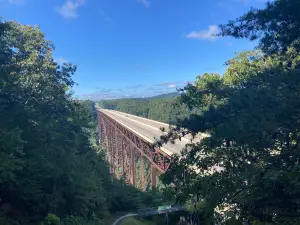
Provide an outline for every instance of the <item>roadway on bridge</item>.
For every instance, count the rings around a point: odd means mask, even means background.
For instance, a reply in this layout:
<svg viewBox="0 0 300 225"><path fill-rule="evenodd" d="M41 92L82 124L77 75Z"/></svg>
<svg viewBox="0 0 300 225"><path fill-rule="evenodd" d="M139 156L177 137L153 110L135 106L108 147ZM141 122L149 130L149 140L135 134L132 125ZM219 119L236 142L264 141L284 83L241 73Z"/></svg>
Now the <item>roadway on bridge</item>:
<svg viewBox="0 0 300 225"><path fill-rule="evenodd" d="M156 121L140 117L125 113L112 110L102 109L98 109L103 113L112 118L121 124L126 126L126 127L134 132L142 138L149 142L153 143L156 137L158 140L163 133L160 128L164 127L167 132L169 129L169 124L163 123ZM171 155L175 153L179 154L180 152L185 146L189 141L188 139L184 138L181 140L176 140L174 144L169 142L162 146L164 147L160 149L169 155Z"/></svg>

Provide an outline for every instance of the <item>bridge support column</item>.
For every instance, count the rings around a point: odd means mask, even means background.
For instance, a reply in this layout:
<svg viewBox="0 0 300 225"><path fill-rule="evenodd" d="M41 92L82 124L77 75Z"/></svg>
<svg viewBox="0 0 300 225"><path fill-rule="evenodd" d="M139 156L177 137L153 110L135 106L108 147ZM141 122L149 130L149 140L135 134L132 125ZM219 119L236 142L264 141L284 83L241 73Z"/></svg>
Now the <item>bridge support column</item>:
<svg viewBox="0 0 300 225"><path fill-rule="evenodd" d="M145 171L144 162L144 158L142 154L140 157L140 168L141 172L140 170L141 177L140 175L141 179L141 186L140 186L143 191L145 190Z"/></svg>
<svg viewBox="0 0 300 225"><path fill-rule="evenodd" d="M115 151L113 155L114 155L114 173L117 178L118 176L119 170L118 172L119 166L118 151L118 136L117 131L114 127L113 132L114 130L114 139L115 149L114 149Z"/></svg>
<svg viewBox="0 0 300 225"><path fill-rule="evenodd" d="M125 153L126 155L125 150L124 142L124 138L122 135L121 141L122 155L122 175L125 176Z"/></svg>
<svg viewBox="0 0 300 225"><path fill-rule="evenodd" d="M106 148L107 159L109 163L111 162L110 158L109 143L108 137L109 139L108 135L108 131L107 126L104 126L104 134L105 138Z"/></svg>
<svg viewBox="0 0 300 225"><path fill-rule="evenodd" d="M156 185L157 173L157 168L156 170L155 166L151 165L151 182L152 190L154 190L155 189L157 184Z"/></svg>
<svg viewBox="0 0 300 225"><path fill-rule="evenodd" d="M109 152L110 158L111 172L113 175L114 171L114 150L113 146L114 140L113 132L113 128L110 124L109 129Z"/></svg>
<svg viewBox="0 0 300 225"><path fill-rule="evenodd" d="M132 152L131 151L131 147L129 143L127 142L125 138L123 138L123 165L123 173L125 180L125 182L129 184L130 182L132 185L132 163L131 156Z"/></svg>
<svg viewBox="0 0 300 225"><path fill-rule="evenodd" d="M133 177L131 177L133 186L136 186L136 169L135 156L136 158L135 153L134 145L133 147L130 143L129 148L130 146L131 156L131 176Z"/></svg>

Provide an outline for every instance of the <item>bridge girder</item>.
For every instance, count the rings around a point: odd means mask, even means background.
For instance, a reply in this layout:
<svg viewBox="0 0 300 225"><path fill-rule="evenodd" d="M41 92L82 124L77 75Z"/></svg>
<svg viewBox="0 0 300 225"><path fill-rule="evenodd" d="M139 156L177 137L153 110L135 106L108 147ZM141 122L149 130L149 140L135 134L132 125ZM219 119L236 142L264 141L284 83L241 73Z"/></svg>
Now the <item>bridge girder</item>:
<svg viewBox="0 0 300 225"><path fill-rule="evenodd" d="M105 144L107 159L110 165L110 171L118 178L123 177L126 182L142 190L146 190L150 187L155 188L157 184L156 177L165 172L169 168L171 161L171 157L158 148L153 149L149 143L137 134L109 116L98 110L98 126L100 143Z"/></svg>

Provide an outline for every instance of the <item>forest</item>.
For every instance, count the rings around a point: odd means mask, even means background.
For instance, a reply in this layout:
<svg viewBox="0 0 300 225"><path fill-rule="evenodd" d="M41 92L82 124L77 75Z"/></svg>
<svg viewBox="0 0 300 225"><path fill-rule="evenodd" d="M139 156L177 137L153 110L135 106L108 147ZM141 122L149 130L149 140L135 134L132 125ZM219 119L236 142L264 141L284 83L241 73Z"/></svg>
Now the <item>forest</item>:
<svg viewBox="0 0 300 225"><path fill-rule="evenodd" d="M209 134L198 143L189 143L180 155L174 155L170 169L159 178L164 185L162 192L142 192L111 176L103 150L97 143L96 115L93 101L76 101L71 91L75 84L72 77L77 67L71 63L57 64L53 58L54 44L45 38L39 27L25 25L11 21L0 21L0 177L0 224L7 225L33 224L46 225L75 225L110 224L112 215L158 204L161 200L184 204L188 213L201 217L201 224L237 225L241 224L266 225L300 225L300 55L300 0L276 0L266 2L265 8L254 9L220 26L219 37L244 38L258 43L257 47L251 51L236 53L235 57L226 61L227 68L224 74L206 73L197 76L194 82L179 90L181 94L177 98L129 99L102 101L97 104L103 107L126 112L176 125L156 143L158 146L188 134L204 133ZM181 220L182 225L188 223Z"/></svg>
<svg viewBox="0 0 300 225"><path fill-rule="evenodd" d="M263 9L253 9L238 18L220 26L219 37L228 36L235 38L245 38L251 41L256 40L258 46L252 51L240 52L226 62L227 68L224 74L206 73L197 77L194 83L186 86L179 100L184 105L191 109L201 109L201 113L192 113L187 117L178 121L173 129L158 144L189 133L205 133L210 134L200 142L189 144L180 157L174 157L170 169L161 178L166 185L172 184L168 190L170 198L175 198L182 202L198 199L192 210L200 212L204 220L202 224L212 224L217 222L223 224L300 224L300 169L299 165L300 159L299 137L300 125L299 121L300 104L300 17L299 13L300 5L300 0L277 0L268 2ZM182 179L183 170L186 174L186 180ZM174 185L180 189L170 188Z"/></svg>
<svg viewBox="0 0 300 225"><path fill-rule="evenodd" d="M148 205L155 205L157 198L155 193L144 193L126 184L121 180L117 180L111 176L103 150L97 143L97 124L94 103L90 101L79 101L74 99L70 91L75 84L72 77L76 70L76 66L69 64L60 65L55 62L52 55L54 47L50 41L46 40L39 27L24 25L11 21L1 21L0 26L0 100L1 104L0 113L0 225L34 224L55 225L60 224L71 225L108 224L112 223L113 216L123 212L133 211Z"/></svg>
<svg viewBox="0 0 300 225"><path fill-rule="evenodd" d="M177 104L177 98L181 94L176 92L164 95L156 96L149 98L130 98L126 99L106 100L98 101L97 104L101 107L108 109L115 110L147 118L167 123L172 124L176 124L178 118L183 118L188 116L189 112L187 106Z"/></svg>

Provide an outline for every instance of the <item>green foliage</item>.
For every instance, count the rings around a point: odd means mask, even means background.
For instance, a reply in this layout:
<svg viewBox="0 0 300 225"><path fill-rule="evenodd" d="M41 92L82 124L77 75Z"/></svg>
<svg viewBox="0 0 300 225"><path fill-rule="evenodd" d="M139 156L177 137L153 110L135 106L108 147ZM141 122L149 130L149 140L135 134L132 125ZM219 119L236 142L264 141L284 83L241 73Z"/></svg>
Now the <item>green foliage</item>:
<svg viewBox="0 0 300 225"><path fill-rule="evenodd" d="M89 101L82 102L74 100L71 93L69 93L74 84L72 77L76 70L76 66L69 64L58 65L53 61L52 52L54 48L52 43L44 39L44 35L38 27L33 27L12 22L0 22L0 116L0 218L1 224L39 224L40 220L47 224L71 223L76 224L100 224L100 220L109 212L132 210L151 202L153 198L136 190L122 181L118 181L111 177L108 166L100 147L96 144L97 136L97 115L93 102Z"/></svg>
<svg viewBox="0 0 300 225"><path fill-rule="evenodd" d="M23 217L31 217L33 221L49 213L54 213L60 217L74 211L79 215L86 216L92 211L105 210L105 201L103 186L103 182L110 179L102 174L109 174L105 161L96 152L89 142L90 131L89 116L81 105L72 99L66 91L74 85L71 76L77 68L69 63L59 66L54 63L52 56L53 46L51 42L44 40L44 36L37 27L24 26L14 22L1 23L5 29L1 36L1 46L7 54L5 59L1 64L1 93L0 97L1 105L1 126L0 130L1 168L0 176L1 188L1 199L0 208L4 211L4 215L9 215L13 218L22 220Z"/></svg>
<svg viewBox="0 0 300 225"><path fill-rule="evenodd" d="M238 54L236 54L236 57L227 61L226 64L228 67L224 75L224 80L225 84L230 85L238 85L242 83L242 82L246 82L249 78L256 76L260 70L267 68L272 62L272 60L263 57L262 53L258 51L245 51L247 52L242 52Z"/></svg>
<svg viewBox="0 0 300 225"><path fill-rule="evenodd" d="M54 214L48 214L46 218L45 217L45 221L44 224L47 225L60 225L60 218L58 217Z"/></svg>
<svg viewBox="0 0 300 225"><path fill-rule="evenodd" d="M177 94L172 94L174 95L160 96L151 98L143 99L128 99L110 100L100 101L99 104L102 107L106 109L110 109L119 111L139 116L159 121L171 124L175 124L178 117L183 117L187 115L189 110L184 106L179 106L175 105L176 103L176 98Z"/></svg>
<svg viewBox="0 0 300 225"><path fill-rule="evenodd" d="M154 223L148 221L135 219L135 218L130 217L125 219L121 222L121 224L119 225L154 225Z"/></svg>
<svg viewBox="0 0 300 225"><path fill-rule="evenodd" d="M101 220L97 218L93 218L85 219L81 217L75 216L68 216L62 220L62 225L102 225L104 224Z"/></svg>
<svg viewBox="0 0 300 225"><path fill-rule="evenodd" d="M175 98L180 96L180 93L178 92L172 92L170 93L162 94L150 97L145 98L149 100L156 99L166 99Z"/></svg>
<svg viewBox="0 0 300 225"><path fill-rule="evenodd" d="M198 77L194 84L186 86L179 102L186 105L191 109L197 110L187 117L179 121L176 127L167 136L181 135L183 131L187 130L192 133L205 133L210 134L201 141L187 146L180 159L175 157L170 169L162 178L166 185L175 184L176 188L167 189L167 194L180 202L190 201L191 195L202 205L199 209L208 224L218 217L225 223L227 218L227 224L250 220L258 224L298 224L300 216L299 162L300 158L299 140L299 116L300 66L298 46L299 38L298 32L300 28L298 12L300 8L299 1L292 1L278 0L267 5L266 9L258 10L252 10L245 16L238 19L239 25L230 24L223 27L223 32L237 37L248 37L260 33L260 42L263 52L256 51L241 53L227 62L228 67L223 77L215 74L206 74ZM281 49L277 54L272 54L274 49ZM184 182L182 175L185 169L186 173Z"/></svg>
<svg viewBox="0 0 300 225"><path fill-rule="evenodd" d="M147 100L139 99L123 99L121 100L115 100L103 101L101 105L103 106L103 108L118 110L139 116L146 117L148 117L149 107L147 106L148 102Z"/></svg>
<svg viewBox="0 0 300 225"><path fill-rule="evenodd" d="M269 1L264 9L251 9L249 12L235 20L231 21L227 24L221 26L221 35L226 36L230 35L236 38L248 38L251 40L259 39L259 46L265 53L270 54L281 52L285 52L289 47L293 46L298 52L300 46L299 39L300 33L299 29L300 25L300 18L299 14L300 2L297 0L276 0L274 1Z"/></svg>

